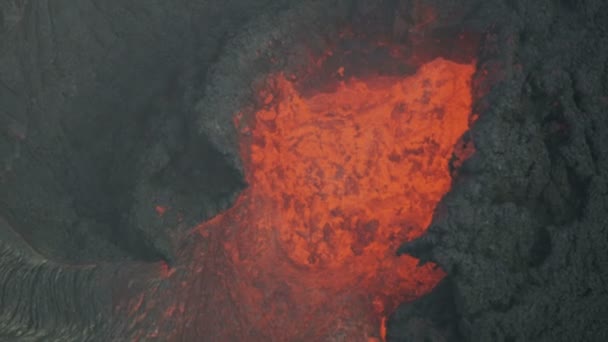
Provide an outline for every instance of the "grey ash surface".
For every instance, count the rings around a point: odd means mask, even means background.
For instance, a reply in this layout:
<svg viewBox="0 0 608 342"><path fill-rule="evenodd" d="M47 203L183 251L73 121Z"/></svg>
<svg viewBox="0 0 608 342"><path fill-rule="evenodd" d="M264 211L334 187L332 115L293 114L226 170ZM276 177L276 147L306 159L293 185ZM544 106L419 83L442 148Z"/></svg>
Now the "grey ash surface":
<svg viewBox="0 0 608 342"><path fill-rule="evenodd" d="M477 72L474 78L475 108L480 117L468 135L478 151L463 166L451 192L445 197L425 238L406 244L399 250L439 264L449 276L432 294L403 305L389 320L388 341L608 341L608 2L600 0L546 0L308 1L166 1L122 0L99 1L1 0L0 11L0 341L105 341L120 335L128 327L127 317L114 317L110 312L118 299L126 295L118 284L134 285L129 280L146 278L145 266L162 259L171 262L177 248L174 241L192 225L228 207L243 185L231 123L224 120L247 99L244 88L270 68L249 56L270 37L287 45L316 31L333 30L337 20L352 20L361 29L385 28L400 39L454 27L481 32ZM418 31L416 9L427 4L437 10L437 21ZM161 218L155 210L156 205L169 208Z"/></svg>

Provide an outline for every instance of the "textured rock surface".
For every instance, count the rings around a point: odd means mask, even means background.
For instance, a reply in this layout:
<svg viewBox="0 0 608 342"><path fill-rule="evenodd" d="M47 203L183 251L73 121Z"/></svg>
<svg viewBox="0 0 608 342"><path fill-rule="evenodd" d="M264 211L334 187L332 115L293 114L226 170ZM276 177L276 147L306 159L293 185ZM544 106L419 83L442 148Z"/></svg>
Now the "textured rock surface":
<svg viewBox="0 0 608 342"><path fill-rule="evenodd" d="M450 275L454 285L453 291L460 320L459 330L466 341L599 341L608 339L608 262L606 247L608 242L607 191L608 170L606 142L608 135L606 114L608 87L608 5L600 1L570 2L539 1L534 3L521 1L497 6L488 13L506 19L503 26L489 32L481 48L478 81L479 100L477 108L480 118L471 133L478 152L463 167L463 174L442 204L446 215L438 216L426 237L403 248L438 262ZM419 246L431 244L430 254ZM483 69L488 69L489 78L484 76Z"/></svg>
<svg viewBox="0 0 608 342"><path fill-rule="evenodd" d="M0 296L0 341L21 340L38 340L55 336L69 337L75 340L83 340L91 336L101 328L103 320L108 318L109 311L104 310L104 304L110 297L102 297L103 291L96 290L96 282L99 271L95 266L70 267L53 263L33 251L5 221L0 220L0 282L2 289Z"/></svg>
<svg viewBox="0 0 608 342"><path fill-rule="evenodd" d="M243 20L264 3L178 1L174 3L139 1L91 1L83 2L7 0L0 7L0 133L0 213L38 250L57 259L75 262L133 257L139 259L170 258L172 251L167 226L190 225L212 215L227 205L225 198L239 188L238 175L225 164L217 163L217 154L204 139L198 137L190 122L193 105L188 106L188 97L206 77L206 68L221 50L221 45L229 31L237 29ZM156 206L169 209L162 219L157 218ZM223 189L216 184L228 184ZM193 176L197 181L187 182Z"/></svg>
<svg viewBox="0 0 608 342"><path fill-rule="evenodd" d="M150 319L108 328L101 324L113 304L107 289L116 283L117 300L139 301L130 279L146 275L142 268L128 266L116 275L113 267L78 270L43 260L47 258L78 263L107 260L172 258L180 230L229 206L232 194L242 187L230 116L251 98L251 84L273 68L296 68L300 51L283 48L303 39L323 51L322 34L335 34L335 25L351 18L357 27L389 31L407 42L446 28L459 27L482 33L475 84L477 121L470 134L478 152L464 164L452 190L443 201L427 236L400 250L438 263L449 275L449 280L428 297L403 306L389 321L389 340L554 341L608 341L608 214L608 3L601 0L524 1L435 0L421 1L312 1L286 12L288 1L58 1L6 0L0 3L0 216L7 218L0 231L0 340L102 340L130 329L154 331L154 319L163 313L144 312ZM277 65L263 64L274 54L279 58ZM428 8L436 9L434 20L427 21ZM127 319L123 316L109 318L113 324ZM452 306L448 315L440 315L443 306ZM81 308L92 297L96 306ZM246 19L263 12L252 24ZM20 247L24 240L34 248ZM147 309L139 302L136 312Z"/></svg>
<svg viewBox="0 0 608 342"><path fill-rule="evenodd" d="M121 327L128 326L125 318L109 315L118 299L129 295L133 278L145 276L144 267L125 265L126 260L171 259L174 252L173 235L228 206L234 193L242 187L238 175L198 133L191 123L193 101L206 77L206 69L221 51L225 38L268 2L230 1L215 2L195 1L88 1L84 2L7 0L0 2L0 215L3 227L0 231L0 341L117 341L126 338ZM120 261L121 265L74 267L67 264L96 264L103 261Z"/></svg>

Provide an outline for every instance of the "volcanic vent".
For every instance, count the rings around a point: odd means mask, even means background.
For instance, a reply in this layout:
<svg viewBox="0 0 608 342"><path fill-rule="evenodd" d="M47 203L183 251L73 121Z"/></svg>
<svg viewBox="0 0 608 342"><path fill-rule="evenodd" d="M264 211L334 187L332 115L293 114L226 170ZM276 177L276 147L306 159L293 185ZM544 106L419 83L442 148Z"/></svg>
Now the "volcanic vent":
<svg viewBox="0 0 608 342"><path fill-rule="evenodd" d="M378 341L608 341L608 253L608 148L608 1L598 0L481 1L407 0L62 1L7 0L0 3L0 295L0 341Z"/></svg>
<svg viewBox="0 0 608 342"><path fill-rule="evenodd" d="M419 267L416 258L395 256L398 246L419 236L431 222L436 205L451 186L450 167L472 149L460 140L468 128L471 116L470 80L475 70L473 59L450 60L413 46L394 42L377 35L362 35L352 30L340 30L319 52L300 44L298 48L307 51L307 58L281 62L259 51L258 58L267 58L273 69L249 80L253 95L231 114L239 154L236 163L241 166L249 186L239 197L234 206L197 228L201 240L182 256L194 261L190 270L202 277L201 307L185 306L186 317L199 316L197 331L211 340L332 341L378 341L386 339L385 320L398 304L416 298L432 289L443 276L443 272L432 264ZM215 139L223 139L216 125Z"/></svg>

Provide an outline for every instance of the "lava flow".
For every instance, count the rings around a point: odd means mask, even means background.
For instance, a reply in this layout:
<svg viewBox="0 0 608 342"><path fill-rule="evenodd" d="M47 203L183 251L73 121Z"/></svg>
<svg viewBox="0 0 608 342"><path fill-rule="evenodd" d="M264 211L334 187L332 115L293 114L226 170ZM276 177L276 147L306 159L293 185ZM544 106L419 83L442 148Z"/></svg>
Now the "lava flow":
<svg viewBox="0 0 608 342"><path fill-rule="evenodd" d="M263 93L263 107L248 117L241 114L236 118L249 188L242 193L233 207L197 228L202 240L186 257L194 263L181 282L182 289L197 287L200 299L190 295L178 309L172 308L168 317L177 310L189 319L181 329L193 328L200 340L219 341L379 341L384 339L383 322L399 303L414 299L431 290L444 274L432 264L418 267L416 259L394 254L399 245L420 235L429 224L436 204L450 188L451 180L448 164L458 140L468 128L471 105L470 81L475 66L437 59L419 67L415 75L404 77L371 77L364 80L352 78L341 81L335 90L302 96L293 83L280 74L271 76Z"/></svg>

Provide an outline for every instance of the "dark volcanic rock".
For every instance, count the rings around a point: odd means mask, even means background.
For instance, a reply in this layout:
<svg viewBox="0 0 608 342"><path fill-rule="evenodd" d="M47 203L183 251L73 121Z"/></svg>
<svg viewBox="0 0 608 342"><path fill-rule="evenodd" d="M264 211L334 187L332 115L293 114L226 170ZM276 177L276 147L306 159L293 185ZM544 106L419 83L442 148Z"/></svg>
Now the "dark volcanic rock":
<svg viewBox="0 0 608 342"><path fill-rule="evenodd" d="M535 2L515 1L489 11L490 17L502 17L506 24L489 30L481 47L476 85L479 98L476 110L481 116L471 132L478 152L463 165L462 175L442 203L448 214L436 219L424 240L433 242L434 247L418 253L427 254L447 271L452 279L461 332L465 340L480 341L602 341L608 339L608 255L606 251L608 240L608 151L606 143L608 136L607 96L608 92L608 3L600 1L570 2L539 1Z"/></svg>
<svg viewBox="0 0 608 342"><path fill-rule="evenodd" d="M431 293L398 308L392 315L387 324L387 341L418 341L441 342L457 342L463 340L458 329L458 315L454 301L453 286L449 278L447 278L437 285Z"/></svg>
<svg viewBox="0 0 608 342"><path fill-rule="evenodd" d="M429 295L402 306L389 321L389 341L608 341L608 2L601 0L500 0L272 1L150 1L146 0L68 1L3 0L0 4L0 266L0 341L83 341L111 337L109 324L119 322L128 329L125 317L109 317L108 310L116 304L107 297L115 285L122 299L138 302L132 279L145 275L138 267L72 267L45 258L74 263L129 259L173 259L175 237L185 229L225 208L243 185L232 118L235 111L252 102L252 85L268 72L280 68L293 71L304 62L302 42L321 52L343 22L352 22L357 30L392 35L405 44L414 44L426 37L461 30L481 35L474 82L476 122L469 133L477 152L462 165L451 192L445 197L426 236L400 250L439 264L450 276ZM155 330L144 320L137 322L137 328ZM146 311L140 300L136 309ZM455 59L465 53L452 52Z"/></svg>
<svg viewBox="0 0 608 342"><path fill-rule="evenodd" d="M147 260L172 257L171 237L166 227L189 226L216 213L222 207L218 205L242 187L239 175L222 161L222 157L192 127L190 93L195 94L206 77L206 69L220 51L226 35L263 4L234 1L211 4L194 1L163 2L135 1L90 1L81 3L5 0L0 5L0 212L36 250L60 260L78 262L118 259L128 257ZM156 206L168 209L160 219Z"/></svg>

